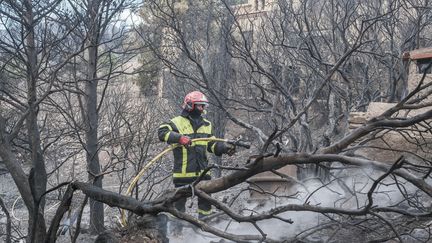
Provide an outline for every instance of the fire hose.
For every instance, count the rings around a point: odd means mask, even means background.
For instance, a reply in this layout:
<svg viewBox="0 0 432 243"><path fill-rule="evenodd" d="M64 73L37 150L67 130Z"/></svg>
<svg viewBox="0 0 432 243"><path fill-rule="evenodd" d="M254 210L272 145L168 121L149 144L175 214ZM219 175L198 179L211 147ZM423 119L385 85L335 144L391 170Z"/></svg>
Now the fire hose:
<svg viewBox="0 0 432 243"><path fill-rule="evenodd" d="M126 195L132 195L132 191L135 187L138 181L150 167L152 165L167 153L178 147L183 145L177 144L172 144L165 149L146 164L134 178L131 182L127 190ZM249 149L250 147L250 143L238 140L223 139L221 138L209 137L211 138L196 138L191 140L193 145L194 142L207 141L225 142L233 145L243 147ZM121 224L123 227L127 226L126 220L125 209L121 209Z"/></svg>

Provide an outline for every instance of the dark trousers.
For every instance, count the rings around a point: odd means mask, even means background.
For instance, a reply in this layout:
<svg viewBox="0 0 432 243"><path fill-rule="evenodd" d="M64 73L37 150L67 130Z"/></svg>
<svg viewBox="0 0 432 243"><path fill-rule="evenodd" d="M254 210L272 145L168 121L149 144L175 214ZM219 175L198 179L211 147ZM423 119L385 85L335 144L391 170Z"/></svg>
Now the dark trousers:
<svg viewBox="0 0 432 243"><path fill-rule="evenodd" d="M211 212L211 205L207 200L200 198L198 198L198 214L200 218L209 215ZM174 178L173 182L175 187L180 187L188 185L194 182L197 178L184 178L178 179L180 178ZM183 212L187 211L186 210L186 204L187 198L182 198L180 199L174 203L175 208L180 211ZM202 179L205 180L210 180L211 178L210 176L206 176Z"/></svg>

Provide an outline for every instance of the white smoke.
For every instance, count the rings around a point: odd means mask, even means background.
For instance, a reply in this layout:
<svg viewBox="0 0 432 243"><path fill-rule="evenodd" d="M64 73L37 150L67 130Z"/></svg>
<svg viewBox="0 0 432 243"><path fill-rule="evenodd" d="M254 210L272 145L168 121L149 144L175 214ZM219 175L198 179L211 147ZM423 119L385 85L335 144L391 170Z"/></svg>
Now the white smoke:
<svg viewBox="0 0 432 243"><path fill-rule="evenodd" d="M325 185L321 182L317 180L312 180L300 185L295 186L298 193L296 197L292 199L276 200L270 199L263 205L252 201L248 204L244 199L241 204L243 207L241 211L245 215L250 215L251 211L260 212L265 212L276 206L291 204L296 204L301 205L306 203L312 205L324 207L331 207L355 210L362 208L368 203L367 194L375 180L384 173L369 169L363 169L360 171L349 171L339 175L340 180L332 180ZM288 239L294 237L300 233L324 223L329 220L319 213L309 212L294 212L290 211L277 215L281 218L293 220L292 224L287 223L277 219L266 220L258 222L258 226L272 239ZM399 179L397 185L392 179L388 178L376 188L374 195L373 193L374 206L391 206L402 203L404 198L400 190L401 186L407 191L414 191L414 187L410 184L404 181ZM229 233L236 234L260 235L259 231L251 223L239 223L225 220L212 226ZM207 233L197 234L194 230L186 229L181 239L174 239L171 238L172 242L208 242L213 241L217 242L219 238L211 236Z"/></svg>

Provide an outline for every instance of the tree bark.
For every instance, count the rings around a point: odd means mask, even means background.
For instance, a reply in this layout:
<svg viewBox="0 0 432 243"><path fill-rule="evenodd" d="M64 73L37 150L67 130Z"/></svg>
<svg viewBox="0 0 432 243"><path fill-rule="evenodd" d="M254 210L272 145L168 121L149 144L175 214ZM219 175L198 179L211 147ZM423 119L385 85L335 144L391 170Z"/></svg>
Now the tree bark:
<svg viewBox="0 0 432 243"><path fill-rule="evenodd" d="M98 84L97 73L99 29L98 28L98 11L100 3L101 2L93 0L89 2L89 16L90 18L88 46L88 66L87 75L88 79L85 85L86 113L86 156L89 175L89 180L93 181L93 185L102 188L102 177L98 176L101 172L98 154L98 131L97 88ZM103 204L90 198L89 202L90 206L90 228L93 233L100 233L104 231L104 213Z"/></svg>
<svg viewBox="0 0 432 243"><path fill-rule="evenodd" d="M34 28L35 22L33 18L33 11L32 0L26 0L25 5L26 12L25 19L27 32L27 36L25 40L27 53L27 93L28 111L27 122L28 136L31 150L32 168L34 175L33 180L30 182L31 190L35 204L34 210L39 212L30 212L29 223L29 240L32 242L44 242L46 231L44 217L44 210L45 200L41 197L46 190L47 178L46 169L41 147L40 133L37 122L37 109L38 109L36 101L37 97L37 93L36 88L38 71L37 62L37 53L35 41L35 32Z"/></svg>

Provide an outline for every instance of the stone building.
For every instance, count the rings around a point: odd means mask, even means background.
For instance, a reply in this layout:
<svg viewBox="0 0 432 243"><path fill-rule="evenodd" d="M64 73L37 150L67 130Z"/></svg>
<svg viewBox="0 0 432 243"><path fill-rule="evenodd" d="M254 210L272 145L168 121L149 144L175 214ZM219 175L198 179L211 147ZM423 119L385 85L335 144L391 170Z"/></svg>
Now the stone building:
<svg viewBox="0 0 432 243"><path fill-rule="evenodd" d="M364 148L356 150L356 154L360 155L373 160L391 163L397 160L401 155L413 157L415 160L416 155L427 158L431 158L430 153L432 141L432 134L427 127L417 127L419 126L405 129L383 131L376 134L374 139L362 145ZM422 86L432 82L431 66L432 58L432 48L423 48L404 53L402 58L408 69L407 85L407 91L405 96L407 96L419 86L420 82ZM365 112L354 112L350 113L349 126L351 130L360 127L367 121L382 114L384 112L398 103L371 102ZM416 109L405 109L394 116L397 117L411 117L425 112L431 109L432 96L429 94L432 88L425 88L416 94L413 98L419 98L426 95L426 98L419 103L423 107Z"/></svg>

